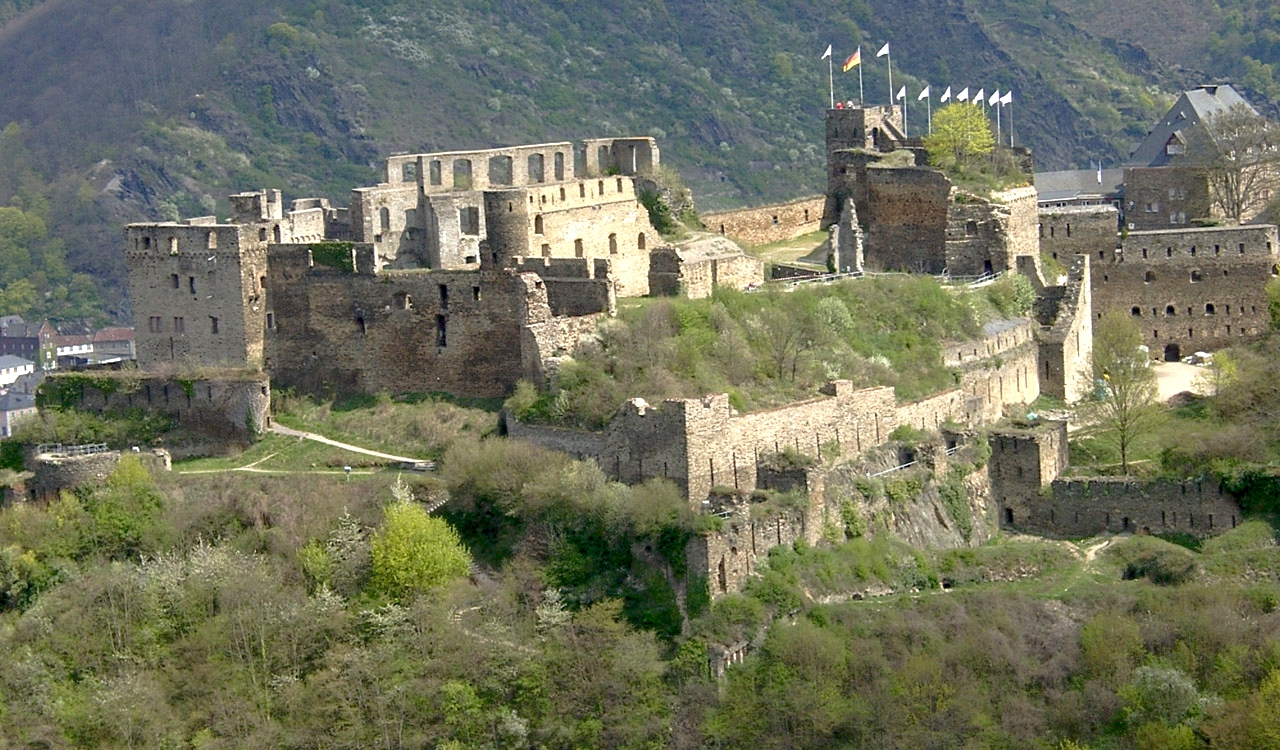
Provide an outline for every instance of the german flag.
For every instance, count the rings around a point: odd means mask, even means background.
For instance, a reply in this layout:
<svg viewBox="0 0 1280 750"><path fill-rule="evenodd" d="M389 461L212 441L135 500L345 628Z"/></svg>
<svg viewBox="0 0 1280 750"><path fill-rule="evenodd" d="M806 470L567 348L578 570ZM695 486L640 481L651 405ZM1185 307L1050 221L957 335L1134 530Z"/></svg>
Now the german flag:
<svg viewBox="0 0 1280 750"><path fill-rule="evenodd" d="M845 62L842 68L842 72L847 72L861 63L860 46Z"/></svg>

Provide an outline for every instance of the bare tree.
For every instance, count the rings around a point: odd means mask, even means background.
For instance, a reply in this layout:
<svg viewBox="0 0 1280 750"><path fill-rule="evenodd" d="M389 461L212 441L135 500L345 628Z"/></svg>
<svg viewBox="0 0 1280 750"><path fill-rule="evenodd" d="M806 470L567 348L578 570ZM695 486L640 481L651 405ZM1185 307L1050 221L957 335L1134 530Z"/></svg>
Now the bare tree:
<svg viewBox="0 0 1280 750"><path fill-rule="evenodd" d="M1189 165L1204 168L1212 202L1225 217L1237 223L1267 204L1269 190L1280 182L1280 127L1242 103L1207 116L1193 132L1187 151Z"/></svg>

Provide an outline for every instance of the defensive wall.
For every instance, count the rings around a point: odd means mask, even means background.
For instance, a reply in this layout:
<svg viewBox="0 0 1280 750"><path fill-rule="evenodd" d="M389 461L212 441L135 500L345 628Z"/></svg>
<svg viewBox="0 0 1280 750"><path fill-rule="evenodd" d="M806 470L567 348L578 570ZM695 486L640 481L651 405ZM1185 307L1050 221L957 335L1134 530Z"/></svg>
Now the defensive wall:
<svg viewBox="0 0 1280 750"><path fill-rule="evenodd" d="M589 261L609 260L617 296L643 296L649 293L649 251L652 240L658 237L649 220L647 210L637 201L634 180L619 176L609 176L559 186L487 191L484 196L487 255L482 261L510 268L520 257L575 258Z"/></svg>
<svg viewBox="0 0 1280 750"><path fill-rule="evenodd" d="M1107 532L1187 533L1205 537L1233 528L1243 516L1238 502L1213 479L1177 480L1137 480L1126 477L1097 477L1065 479L1059 476L1067 464L1066 423L1050 422L1033 429L993 433L990 440L992 454L988 462L993 500L998 504L1002 528L1051 536L1078 537Z"/></svg>
<svg viewBox="0 0 1280 750"><path fill-rule="evenodd" d="M821 540L824 524L828 521L820 471L798 470L798 477L787 477L771 470L760 471L761 488L783 491L797 489L805 494L807 501L795 507L767 508L759 503L761 498L747 492L727 492L713 497L708 510L717 513L723 520L721 530L696 535L690 539L685 551L687 568L693 574L706 577L709 591L713 599L741 589L774 547L793 544L801 540L813 546Z"/></svg>
<svg viewBox="0 0 1280 750"><path fill-rule="evenodd" d="M984 341L947 348L948 364L961 372L960 387L915 402L898 404L893 387L854 388L849 381L831 381L823 390L823 397L762 411L738 414L730 407L727 394L713 394L700 399L670 399L655 407L638 398L629 400L601 432L524 424L508 415L505 421L508 434L580 457L594 459L611 478L633 485L658 476L673 480L695 503L706 497L715 486L751 491L759 486L757 468L760 456L789 448L816 457L827 443L838 447L843 454L856 455L883 444L900 424L935 431L949 420L972 424L998 419L1006 404L1031 402L1039 393L1036 359L1038 349L1031 320L1018 320L990 329Z"/></svg>
<svg viewBox="0 0 1280 750"><path fill-rule="evenodd" d="M701 220L710 231L753 245L758 245L791 239L820 230L826 196L816 196L774 205L703 214Z"/></svg>
<svg viewBox="0 0 1280 750"><path fill-rule="evenodd" d="M566 346L564 328L577 330L576 322L557 321L549 297L558 294L556 306L563 311L583 313L594 326L594 313L608 313L613 305L608 277L544 280L534 274L496 268L469 271L387 270L373 272L368 246L358 246L354 270L317 263L311 245L282 245L271 248L268 276L271 312L266 338L266 368L278 382L310 393L443 392L466 396L489 397L505 395L521 377L542 382L544 362Z"/></svg>
<svg viewBox="0 0 1280 750"><path fill-rule="evenodd" d="M61 452L62 445L52 450L36 453L28 462L34 477L27 483L25 499L40 502L52 502L63 491L87 485L104 483L119 463L122 453L117 450L103 450L99 452ZM170 453L162 448L134 454L151 474L172 469Z"/></svg>
<svg viewBox="0 0 1280 750"><path fill-rule="evenodd" d="M1076 255L1086 255L1098 260L1104 260L1106 251L1112 250L1119 245L1118 225L1120 213L1112 206L1085 206L1079 207L1045 209L1039 210L1039 245L1042 252L1065 265Z"/></svg>
<svg viewBox="0 0 1280 750"><path fill-rule="evenodd" d="M164 438L171 452L178 457L224 452L233 448L247 446L270 426L270 382L263 373L230 372L194 375L190 377L153 375L139 376L136 372L97 371L77 373L53 373L41 384L36 400L41 408L62 408L109 416L120 416L143 411L171 418L178 431Z"/></svg>
<svg viewBox="0 0 1280 750"><path fill-rule="evenodd" d="M1046 285L1032 256L1019 256L1018 271L1030 279L1036 291L1036 314L1040 327L1037 339L1039 343L1040 392L1068 403L1074 403L1089 396L1093 389L1092 364L1092 305L1090 257L1082 253L1067 260L1067 273L1062 284Z"/></svg>
<svg viewBox="0 0 1280 750"><path fill-rule="evenodd" d="M1277 265L1277 229L1273 224L1128 232L1118 248L1102 249L1091 276L1094 314L1099 317L1107 310L1121 310L1138 324L1153 355L1173 360L1199 350L1222 348L1265 334L1270 322L1265 286L1280 269Z"/></svg>
<svg viewBox="0 0 1280 750"><path fill-rule="evenodd" d="M1037 234L1038 217L1037 194L1033 186L996 192L989 200L957 192L952 197L947 214L945 249L945 268L951 275L970 276L1014 270L1018 256L1038 257L1040 249Z"/></svg>
<svg viewBox="0 0 1280 750"><path fill-rule="evenodd" d="M735 244L719 239L697 241L680 247L663 246L651 251L649 259L649 292L655 296L685 296L691 299L709 298L715 285L742 290L760 284L764 279L764 262L758 258L743 253Z"/></svg>

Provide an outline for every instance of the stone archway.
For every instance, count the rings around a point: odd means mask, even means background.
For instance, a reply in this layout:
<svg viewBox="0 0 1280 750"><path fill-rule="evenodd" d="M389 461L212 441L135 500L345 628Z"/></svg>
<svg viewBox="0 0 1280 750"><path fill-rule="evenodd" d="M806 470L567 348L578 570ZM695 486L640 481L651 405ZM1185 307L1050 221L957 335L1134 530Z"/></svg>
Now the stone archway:
<svg viewBox="0 0 1280 750"><path fill-rule="evenodd" d="M1181 360L1179 344L1171 343L1165 346L1164 351L1164 361L1169 362L1177 362Z"/></svg>

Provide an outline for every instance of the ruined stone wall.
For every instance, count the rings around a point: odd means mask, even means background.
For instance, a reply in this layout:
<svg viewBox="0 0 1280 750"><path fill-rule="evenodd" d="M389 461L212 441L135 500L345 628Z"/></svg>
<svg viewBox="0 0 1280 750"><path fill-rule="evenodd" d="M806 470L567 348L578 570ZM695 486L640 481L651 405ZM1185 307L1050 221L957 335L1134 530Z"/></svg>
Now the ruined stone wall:
<svg viewBox="0 0 1280 750"><path fill-rule="evenodd" d="M642 296L649 293L649 244L659 236L650 224L647 211L636 199L634 180L628 177L611 176L540 188L485 193L489 251L499 253L499 264L515 266L517 257L572 258L586 259L590 263L598 259L609 260L611 277L619 296ZM523 210L516 210L516 203L523 203Z"/></svg>
<svg viewBox="0 0 1280 750"><path fill-rule="evenodd" d="M944 353L944 363L961 370L961 389L968 405L969 420L975 422L991 422L1000 419L1005 405L1032 403L1039 395L1039 345L1035 339L1036 324L1026 318L988 323L984 339L950 347Z"/></svg>
<svg viewBox="0 0 1280 750"><path fill-rule="evenodd" d="M55 393L54 401L61 406L91 413L107 415L128 413L137 410L173 419L177 432L166 436L176 456L217 453L252 443L270 425L270 384L266 375L236 372L186 379L178 377L135 377L128 373L97 372L90 376L78 373L52 374L41 387L42 400Z"/></svg>
<svg viewBox="0 0 1280 750"><path fill-rule="evenodd" d="M868 225L864 240L865 263L869 270L900 270L936 274L946 271L946 248L951 184L944 174L935 169L920 167L884 168L873 165L866 170L867 209L857 205L858 216Z"/></svg>
<svg viewBox="0 0 1280 750"><path fill-rule="evenodd" d="M520 334L523 376L541 387L546 385L547 380L554 372L560 361L572 355L581 343L595 340L598 323L604 313L574 317L552 316L549 309L544 311L539 307L531 308L531 320L522 327Z"/></svg>
<svg viewBox="0 0 1280 750"><path fill-rule="evenodd" d="M426 265L428 241L425 217L420 209L424 206L416 186L408 184L358 188L352 191L350 208L353 236L356 242L373 244L379 264L394 267L420 263ZM443 232L448 233L447 225Z"/></svg>
<svg viewBox="0 0 1280 750"><path fill-rule="evenodd" d="M544 283L534 275L500 271L385 271L379 274L350 272L309 264L307 246L272 247L269 276L272 293L273 327L267 333L267 368L278 382L312 393L389 391L395 393L442 391L466 396L499 396L505 394L524 373L523 327L552 319Z"/></svg>
<svg viewBox="0 0 1280 750"><path fill-rule="evenodd" d="M1008 430L993 433L989 440L992 453L988 461L988 471L993 503L997 506L1001 525L1012 527L1030 515L1034 507L1041 503L1041 489L1056 479L1067 466L1068 456L1066 422L1049 422L1034 429L1026 430Z"/></svg>
<svg viewBox="0 0 1280 750"><path fill-rule="evenodd" d="M1177 357L1197 351L1224 347L1262 335L1269 327L1265 284L1271 279L1277 259L1277 228L1271 225L1130 232L1122 241L1122 251L1107 251L1105 260L1096 262L1091 274L1094 315L1099 317L1108 310L1119 310L1131 316L1141 329L1153 356Z"/></svg>
<svg viewBox="0 0 1280 750"><path fill-rule="evenodd" d="M1132 230L1159 230L1186 225L1197 220L1209 218L1213 213L1207 177L1200 169L1181 167L1144 167L1140 168L1126 168L1124 172L1125 220Z"/></svg>
<svg viewBox="0 0 1280 750"><path fill-rule="evenodd" d="M1039 210L1039 240L1041 251L1066 266L1076 254L1087 255L1096 260L1104 260L1107 253L1118 245L1118 211L1110 206L1089 206L1087 207L1047 209Z"/></svg>
<svg viewBox="0 0 1280 750"><path fill-rule="evenodd" d="M825 197L817 196L775 205L705 214L701 217L703 224L711 231L754 245L758 245L790 239L819 230Z"/></svg>
<svg viewBox="0 0 1280 750"><path fill-rule="evenodd" d="M1030 512L1024 517L1015 516L1013 526L1020 530L1054 536L1077 537L1109 532L1148 532L1156 534L1178 532L1204 537L1231 530L1244 516L1237 501L1213 479L1187 480L1138 480L1120 477L1092 477L1083 479L1057 480L1052 483L1050 496L1030 506Z"/></svg>
<svg viewBox="0 0 1280 750"><path fill-rule="evenodd" d="M130 292L135 320L137 359L143 370L165 366L260 367L263 355L262 331L264 323L263 280L266 276L266 244L269 238L283 233L279 219L268 223L235 225L221 224L136 224L127 226L125 258L129 271Z"/></svg>
<svg viewBox="0 0 1280 750"><path fill-rule="evenodd" d="M723 286L739 290L762 283L764 278L764 264L760 259L744 254L717 257L685 259L681 261L679 273L675 280L675 289L691 299L700 299L710 297L715 286ZM660 282L663 289L669 289L672 283L665 279Z"/></svg>
<svg viewBox="0 0 1280 750"><path fill-rule="evenodd" d="M1015 270L1017 256L1038 256L1039 246L1037 235L1038 214L1035 188L1017 188L993 194L991 200L957 193L948 208L945 253L945 269L953 275L972 276Z"/></svg>
<svg viewBox="0 0 1280 750"><path fill-rule="evenodd" d="M121 451L108 451L89 455L67 456L52 454L40 454L32 457L28 465L34 476L26 488L26 498L38 502L50 502L56 499L62 490L73 490L82 486L104 483L117 466L122 456ZM168 451L161 449L133 454L152 475L159 472L171 470L171 457Z"/></svg>
<svg viewBox="0 0 1280 750"><path fill-rule="evenodd" d="M1093 388L1092 361L1092 325L1091 268L1089 255L1074 255L1068 265L1067 281L1065 285L1045 288L1040 297L1053 300L1051 316L1040 332L1039 343L1040 391L1071 404L1091 395Z"/></svg>

